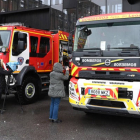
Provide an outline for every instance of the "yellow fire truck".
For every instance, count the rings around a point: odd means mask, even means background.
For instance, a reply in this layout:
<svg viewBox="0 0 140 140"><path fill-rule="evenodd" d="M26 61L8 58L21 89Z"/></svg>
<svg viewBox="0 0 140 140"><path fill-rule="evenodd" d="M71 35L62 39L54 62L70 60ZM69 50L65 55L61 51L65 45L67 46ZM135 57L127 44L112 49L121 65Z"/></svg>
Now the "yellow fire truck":
<svg viewBox="0 0 140 140"><path fill-rule="evenodd" d="M75 35L73 51L72 57L71 72L72 77L70 81L69 88L69 101L73 108L79 110L85 111L86 113L90 112L115 114L126 115L126 114L140 116L140 12L127 12L125 13L120 13L100 15L93 16L81 18L77 21Z"/></svg>

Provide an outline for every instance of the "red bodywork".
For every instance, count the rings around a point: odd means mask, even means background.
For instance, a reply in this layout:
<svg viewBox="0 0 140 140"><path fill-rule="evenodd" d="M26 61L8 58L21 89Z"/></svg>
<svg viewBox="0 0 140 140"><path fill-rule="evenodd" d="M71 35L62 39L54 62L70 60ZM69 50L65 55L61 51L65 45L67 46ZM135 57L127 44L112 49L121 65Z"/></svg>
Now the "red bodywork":
<svg viewBox="0 0 140 140"><path fill-rule="evenodd" d="M39 72L48 72L52 71L53 65L55 62L59 62L59 56L60 52L59 48L60 40L68 42L68 39L69 33L61 31L58 31L58 33L54 34L53 33L49 31L41 30L30 28L29 28L22 26L2 26L1 28L0 26L0 30L10 30L11 32L10 40L9 45L5 53L0 52L0 59L3 59L4 63L6 64L6 63L11 61L10 58L12 54L11 52L12 50L12 45L14 33L14 31L16 31L28 33L29 45L29 55L31 51L31 47L30 44L31 44L30 40L30 36L37 37L38 39L38 41L36 53L37 54L39 53L40 41L41 37L46 37L50 39L50 49L48 53L43 57L38 57L36 54L36 57L30 57L30 54L29 57L29 66L34 66L38 73ZM19 72L14 72L17 73ZM41 65L42 64L44 65Z"/></svg>
<svg viewBox="0 0 140 140"><path fill-rule="evenodd" d="M62 41L60 40L68 42L68 39L69 33L62 31L58 31L58 33L57 34L53 34L53 38L54 42L53 41L54 49L53 51L55 55L54 56L54 63L57 62L58 62L59 54L59 47L56 47L60 45L60 41Z"/></svg>

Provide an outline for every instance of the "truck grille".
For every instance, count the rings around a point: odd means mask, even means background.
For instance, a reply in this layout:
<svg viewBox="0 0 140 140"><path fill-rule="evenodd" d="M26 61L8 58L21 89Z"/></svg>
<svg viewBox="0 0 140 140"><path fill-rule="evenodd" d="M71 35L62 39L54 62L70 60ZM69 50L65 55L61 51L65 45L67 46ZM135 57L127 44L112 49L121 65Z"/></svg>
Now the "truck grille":
<svg viewBox="0 0 140 140"><path fill-rule="evenodd" d="M117 72L103 71L92 71L86 70L88 71L80 71L79 73L79 77L81 78L85 78L92 79L90 78L99 79L103 79L122 80L122 79L125 80L138 80L140 79L140 75L139 73L131 72ZM131 77L127 75L132 75L130 74L135 74L135 77Z"/></svg>
<svg viewBox="0 0 140 140"><path fill-rule="evenodd" d="M123 102L111 101L101 100L91 99L89 103L87 104L92 105L94 105L106 107L111 107L122 108L126 108Z"/></svg>

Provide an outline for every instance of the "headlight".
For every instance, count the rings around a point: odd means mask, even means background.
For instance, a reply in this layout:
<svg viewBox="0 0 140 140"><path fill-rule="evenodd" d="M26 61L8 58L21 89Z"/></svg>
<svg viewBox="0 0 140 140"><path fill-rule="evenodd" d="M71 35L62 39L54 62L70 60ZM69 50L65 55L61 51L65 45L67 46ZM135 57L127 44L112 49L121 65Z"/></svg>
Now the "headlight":
<svg viewBox="0 0 140 140"><path fill-rule="evenodd" d="M75 60L76 61L80 62L78 61L80 61L80 57L76 57Z"/></svg>
<svg viewBox="0 0 140 140"><path fill-rule="evenodd" d="M76 57L75 60L76 61L79 66L81 62L81 58L80 57Z"/></svg>
<svg viewBox="0 0 140 140"><path fill-rule="evenodd" d="M71 98L78 100L78 96L75 89L75 84L70 81L69 86L69 94Z"/></svg>
<svg viewBox="0 0 140 140"><path fill-rule="evenodd" d="M3 53L6 52L6 48L4 47L2 47L2 51Z"/></svg>

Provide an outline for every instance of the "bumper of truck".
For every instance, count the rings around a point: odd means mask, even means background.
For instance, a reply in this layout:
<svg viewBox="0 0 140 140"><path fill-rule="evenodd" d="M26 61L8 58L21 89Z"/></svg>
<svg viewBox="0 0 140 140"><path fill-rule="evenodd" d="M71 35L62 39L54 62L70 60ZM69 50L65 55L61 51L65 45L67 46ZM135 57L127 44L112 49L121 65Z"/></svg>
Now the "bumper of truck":
<svg viewBox="0 0 140 140"><path fill-rule="evenodd" d="M76 110L78 110L88 112L93 112L98 113L109 114L120 115L118 114L127 115L135 115L140 117L140 108L131 108L131 110L130 110L127 108L121 108L107 107L103 106L89 105L90 104L83 105L75 104L71 103L72 107Z"/></svg>
<svg viewBox="0 0 140 140"><path fill-rule="evenodd" d="M138 114L131 114L126 110L119 110L113 109L115 110L104 108L100 108L94 107L90 109L91 108L88 109L76 107L73 107L73 109L79 111L83 111L87 113L89 112L90 113L96 113L100 114L115 115L120 116L135 117L140 118L140 115Z"/></svg>
<svg viewBox="0 0 140 140"><path fill-rule="evenodd" d="M136 116L140 116L140 82L124 82L118 81L118 83L124 84L122 85L118 85L112 84L114 85L108 84L112 82L112 81L102 80L101 82L106 82L106 84L93 84L93 82L97 82L97 80L85 80L85 79L74 81L75 79L72 81L71 79L71 82L69 86L70 87L69 100L70 104L72 105L74 109L79 110L81 110L87 112L91 112L107 114L122 115ZM98 88L99 89L107 89L107 90L111 89L113 94L114 91L114 96L109 96L105 98L102 96L92 96L87 92L89 92L88 88L90 87L90 89ZM116 88L119 88L127 90L126 91L126 93L132 93L131 96L122 97L122 94L121 97L119 92L121 92ZM83 87L85 90L83 95L82 91ZM98 82L100 82L99 79Z"/></svg>

